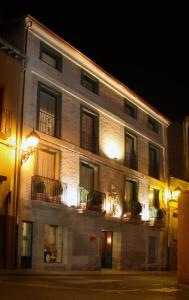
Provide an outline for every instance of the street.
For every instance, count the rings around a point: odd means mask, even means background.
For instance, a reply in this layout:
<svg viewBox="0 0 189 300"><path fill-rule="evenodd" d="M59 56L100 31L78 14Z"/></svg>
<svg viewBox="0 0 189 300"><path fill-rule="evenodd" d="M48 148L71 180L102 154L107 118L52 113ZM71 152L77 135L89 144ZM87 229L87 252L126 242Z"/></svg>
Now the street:
<svg viewBox="0 0 189 300"><path fill-rule="evenodd" d="M48 275L44 276L18 275L0 275L0 298L4 300L23 300L56 300L60 299L73 300L71 299L91 300L96 299L103 300L108 296L108 300L115 299L131 299L135 300L142 299L160 299L189 299L189 289L177 285L176 275L172 273L167 273L158 275L156 274L143 273L139 274L132 274L114 275L110 274L84 275Z"/></svg>

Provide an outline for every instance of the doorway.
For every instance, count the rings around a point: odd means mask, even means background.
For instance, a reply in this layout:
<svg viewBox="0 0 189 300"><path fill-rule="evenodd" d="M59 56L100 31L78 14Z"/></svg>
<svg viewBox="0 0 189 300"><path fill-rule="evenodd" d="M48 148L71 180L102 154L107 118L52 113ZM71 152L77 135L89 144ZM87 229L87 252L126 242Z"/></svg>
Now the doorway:
<svg viewBox="0 0 189 300"><path fill-rule="evenodd" d="M32 222L24 221L22 223L22 244L21 267L24 268L31 268L32 266L32 242L33 228L33 224Z"/></svg>
<svg viewBox="0 0 189 300"><path fill-rule="evenodd" d="M112 268L112 248L113 236L113 232L111 231L102 231L102 254L101 267L104 268Z"/></svg>

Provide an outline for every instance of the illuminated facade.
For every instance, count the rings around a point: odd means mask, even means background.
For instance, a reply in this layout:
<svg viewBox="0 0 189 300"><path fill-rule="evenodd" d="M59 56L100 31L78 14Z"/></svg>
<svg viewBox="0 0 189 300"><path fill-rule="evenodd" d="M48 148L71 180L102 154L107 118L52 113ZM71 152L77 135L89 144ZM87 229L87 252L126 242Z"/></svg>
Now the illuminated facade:
<svg viewBox="0 0 189 300"><path fill-rule="evenodd" d="M4 39L0 38L0 268L14 268L15 248L15 240L17 207L16 207L18 171L19 137L20 109L21 105L20 90L22 82L22 72L24 57L19 50L15 48L5 41Z"/></svg>
<svg viewBox="0 0 189 300"><path fill-rule="evenodd" d="M147 270L161 270L167 268L167 242L166 219L167 199L166 192L168 184L167 175L167 132L168 120L132 91L63 40L31 17L27 17L26 51L27 65L25 76L23 120L23 151L27 150L25 146L26 137L34 128L40 138L40 142L32 155L28 159L23 155L19 201L18 232L18 266L25 268L31 267L35 269L58 270L79 269L98 270L102 268Z"/></svg>

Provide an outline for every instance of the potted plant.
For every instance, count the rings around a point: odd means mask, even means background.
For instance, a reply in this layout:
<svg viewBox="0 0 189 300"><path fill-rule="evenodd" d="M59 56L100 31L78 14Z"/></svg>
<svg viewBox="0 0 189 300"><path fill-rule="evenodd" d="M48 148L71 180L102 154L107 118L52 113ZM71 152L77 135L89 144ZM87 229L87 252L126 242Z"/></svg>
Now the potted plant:
<svg viewBox="0 0 189 300"><path fill-rule="evenodd" d="M131 216L135 218L140 218L140 214L142 210L142 206L140 202L138 201L134 201L131 205Z"/></svg>
<svg viewBox="0 0 189 300"><path fill-rule="evenodd" d="M36 199L39 200L44 201L45 199L45 184L43 180L39 177L38 176L35 180L34 186L35 186Z"/></svg>
<svg viewBox="0 0 189 300"><path fill-rule="evenodd" d="M60 181L57 181L53 182L53 183L51 191L51 202L57 203L61 203L61 199L60 195L61 196L63 192L63 187L61 182Z"/></svg>
<svg viewBox="0 0 189 300"><path fill-rule="evenodd" d="M98 191L95 191L93 192L88 195L87 207L86 208L90 210L99 211L101 212L102 210L103 197L103 193L102 193Z"/></svg>

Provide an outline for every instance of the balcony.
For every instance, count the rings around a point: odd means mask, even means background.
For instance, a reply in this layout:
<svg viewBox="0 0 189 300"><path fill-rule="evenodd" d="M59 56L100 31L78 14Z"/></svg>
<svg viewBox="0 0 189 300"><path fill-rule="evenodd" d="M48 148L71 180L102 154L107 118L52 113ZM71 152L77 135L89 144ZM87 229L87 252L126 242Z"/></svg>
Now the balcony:
<svg viewBox="0 0 189 300"><path fill-rule="evenodd" d="M0 116L0 137L4 139L9 138L7 137L11 136L12 119L12 112L9 110L5 108L4 109L3 107L2 112Z"/></svg>
<svg viewBox="0 0 189 300"><path fill-rule="evenodd" d="M80 208L85 210L85 209L94 211L103 212L103 209L102 209L105 199L105 193L103 193L99 191L95 191L90 193L88 190L83 187L79 187L79 206Z"/></svg>
<svg viewBox="0 0 189 300"><path fill-rule="evenodd" d="M56 180L44 177L37 175L33 176L32 175L31 188L31 200L38 200L57 204L66 203L66 198L67 184L63 183L58 180Z"/></svg>
<svg viewBox="0 0 189 300"><path fill-rule="evenodd" d="M137 158L135 153L126 152L125 157L125 165L129 168L136 170L137 170Z"/></svg>

